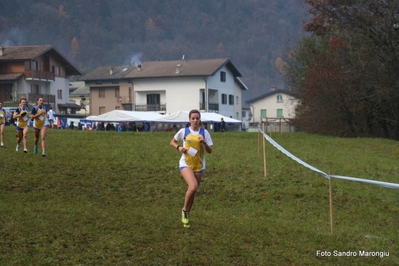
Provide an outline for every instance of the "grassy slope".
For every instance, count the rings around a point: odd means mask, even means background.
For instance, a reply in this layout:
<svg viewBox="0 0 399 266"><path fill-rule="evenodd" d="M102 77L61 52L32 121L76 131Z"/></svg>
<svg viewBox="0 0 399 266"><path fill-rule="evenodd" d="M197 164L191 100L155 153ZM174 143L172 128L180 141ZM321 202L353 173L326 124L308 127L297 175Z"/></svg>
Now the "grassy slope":
<svg viewBox="0 0 399 266"><path fill-rule="evenodd" d="M328 189L328 180L304 168L267 144L267 178L263 176L262 150L258 154L258 133L237 133L213 134L215 152L207 157L208 167L191 215L192 229L183 229L179 218L186 187L177 170L178 153L168 145L174 133L143 133L87 132L52 130L48 133L48 157L44 158L32 154L33 132L29 132L29 155L14 151L14 131L6 127L6 148L0 150L1 169L0 176L0 265L251 265L399 265L398 245L399 237L399 195L397 190L340 180L333 180L335 232L330 236ZM393 182L397 182L399 151L397 142L378 139L343 139L295 133L272 135L274 139L298 157L323 171L335 174ZM390 257L316 257L316 250L329 251L390 251Z"/></svg>

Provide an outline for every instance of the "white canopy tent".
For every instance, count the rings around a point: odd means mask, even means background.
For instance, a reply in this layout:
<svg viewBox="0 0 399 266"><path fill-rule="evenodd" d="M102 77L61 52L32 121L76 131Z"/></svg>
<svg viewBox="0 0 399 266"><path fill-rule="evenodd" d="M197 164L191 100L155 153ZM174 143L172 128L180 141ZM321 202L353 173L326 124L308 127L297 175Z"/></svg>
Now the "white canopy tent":
<svg viewBox="0 0 399 266"><path fill-rule="evenodd" d="M189 111L179 111L168 115L163 116L160 118L155 120L154 122L163 123L188 123L189 121ZM201 121L204 123L219 123L221 122L221 118L223 118L226 123L233 124L239 124L243 123L241 121L215 113L201 112Z"/></svg>
<svg viewBox="0 0 399 266"><path fill-rule="evenodd" d="M162 115L156 112L143 112L135 111L115 110L96 116L89 116L84 119L85 122L107 122L111 123L128 122L138 122L139 126L147 124L149 125L149 131L156 130L164 130L164 125L169 128L166 124L170 124L179 125L179 127L184 127L189 121L189 111L180 111L173 113L169 115ZM204 124L208 124L208 129L213 129L216 131L219 126L220 126L221 118L223 118L227 126L231 125L229 130L236 131L240 131L242 122L238 120L215 113L209 113L203 112L201 115L201 120Z"/></svg>
<svg viewBox="0 0 399 266"><path fill-rule="evenodd" d="M95 122L152 122L164 116L156 112L144 112L132 111L118 110L114 110L97 116L90 116L85 119L85 120Z"/></svg>
<svg viewBox="0 0 399 266"><path fill-rule="evenodd" d="M212 122L220 122L222 117L227 124L241 124L243 123L239 120L224 116L217 113L201 113L201 121Z"/></svg>
<svg viewBox="0 0 399 266"><path fill-rule="evenodd" d="M222 117L226 124L229 131L241 131L242 122L241 121L215 113L201 112L201 121L205 124L207 129L209 130L220 131L220 126ZM153 122L163 125L168 124L172 124L175 126L181 127L181 124L185 124L189 123L189 111L180 111L167 115L163 116ZM161 126L162 130L165 127Z"/></svg>

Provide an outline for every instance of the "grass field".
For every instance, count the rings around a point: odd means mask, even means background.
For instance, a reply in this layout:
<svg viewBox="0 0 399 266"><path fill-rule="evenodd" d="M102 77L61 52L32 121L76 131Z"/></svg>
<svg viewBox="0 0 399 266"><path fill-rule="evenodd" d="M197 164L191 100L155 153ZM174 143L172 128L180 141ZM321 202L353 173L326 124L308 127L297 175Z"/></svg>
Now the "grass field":
<svg viewBox="0 0 399 266"><path fill-rule="evenodd" d="M341 180L333 180L334 218L334 235L330 233L328 180L298 164L267 143L267 177L263 177L263 163L262 150L258 153L258 133L213 133L214 152L207 156L207 169L190 216L191 229L182 228L180 217L186 186L177 169L179 153L168 145L174 133L88 132L49 129L47 157L33 154L33 131L29 132L28 146L29 154L15 151L15 133L13 128L6 127L6 147L0 150L0 265L399 265L399 190ZM304 161L323 171L335 174L398 183L399 171L399 142L380 139L346 139L297 133L285 133L271 136L281 145ZM382 252L387 256L361 256L360 251ZM356 256L343 256L344 252L356 252Z"/></svg>

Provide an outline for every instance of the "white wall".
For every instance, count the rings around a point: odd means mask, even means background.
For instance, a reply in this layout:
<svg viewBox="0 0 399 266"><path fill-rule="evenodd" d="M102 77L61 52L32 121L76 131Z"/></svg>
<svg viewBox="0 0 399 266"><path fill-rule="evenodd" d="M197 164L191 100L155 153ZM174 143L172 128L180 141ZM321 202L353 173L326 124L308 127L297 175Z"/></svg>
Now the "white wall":
<svg viewBox="0 0 399 266"><path fill-rule="evenodd" d="M243 129L248 129L249 127L249 123L253 122L252 121L252 118L250 117L251 113L251 110L247 109L243 109L245 110L241 111L245 113L245 117L242 117L242 118L241 122L242 120Z"/></svg>
<svg viewBox="0 0 399 266"><path fill-rule="evenodd" d="M219 114L241 120L242 98L242 90L235 82L232 74L228 68L224 66L212 76L208 77L186 77L147 79L135 79L133 86L133 100L135 105L146 104L147 99L146 96L149 93L159 93L161 98L161 104L166 104L166 114L173 113L182 110L200 109L200 93L207 85L209 93L209 90L216 91L219 104ZM226 82L220 82L220 72L222 71L226 72ZM222 104L222 94L227 94L227 104ZM229 95L233 95L235 104L229 105ZM239 96L239 103L236 105L236 96Z"/></svg>
<svg viewBox="0 0 399 266"><path fill-rule="evenodd" d="M219 114L236 119L241 120L241 89L237 90L237 85L234 80L234 77L230 70L225 66L221 67L214 75L208 78L208 89L214 89L218 91L219 107ZM226 82L220 82L220 72L223 71L226 73ZM222 104L222 94L227 94L227 104ZM240 101L239 107L235 106L235 97L239 95ZM229 104L229 95L234 95L234 104L232 105ZM236 116L236 108L240 109L238 119Z"/></svg>
<svg viewBox="0 0 399 266"><path fill-rule="evenodd" d="M146 94L151 93L159 93L161 96L161 104L166 104L166 114L168 114L183 110L199 109L200 97L200 89L205 87L205 82L201 77L196 78L181 77L177 78L169 78L149 79L135 80L133 88L134 92L134 104L146 104Z"/></svg>
<svg viewBox="0 0 399 266"><path fill-rule="evenodd" d="M27 81L23 78L19 79L17 83L18 89L18 94L25 94L28 99L28 93L31 93L31 84L36 84L40 85L42 94L51 94L55 95L55 106L52 107L56 113L59 113L58 106L59 103L65 103L69 102L69 79L61 78L56 76L54 82L43 81L37 80L31 80ZM63 90L62 99L58 99L58 90ZM19 103L19 96L17 95L18 99L17 100Z"/></svg>

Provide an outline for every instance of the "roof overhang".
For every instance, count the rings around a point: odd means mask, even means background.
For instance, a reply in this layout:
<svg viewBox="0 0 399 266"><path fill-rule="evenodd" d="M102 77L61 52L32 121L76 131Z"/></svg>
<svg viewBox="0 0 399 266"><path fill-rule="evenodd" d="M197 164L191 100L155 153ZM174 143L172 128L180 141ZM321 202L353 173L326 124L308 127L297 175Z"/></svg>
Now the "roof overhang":
<svg viewBox="0 0 399 266"><path fill-rule="evenodd" d="M74 103L65 103L61 104L58 104L58 107L60 110L64 110L69 108L70 109L81 109L81 106Z"/></svg>
<svg viewBox="0 0 399 266"><path fill-rule="evenodd" d="M0 74L0 82L3 81L15 81L22 77L25 74L21 73L11 73L7 74Z"/></svg>

